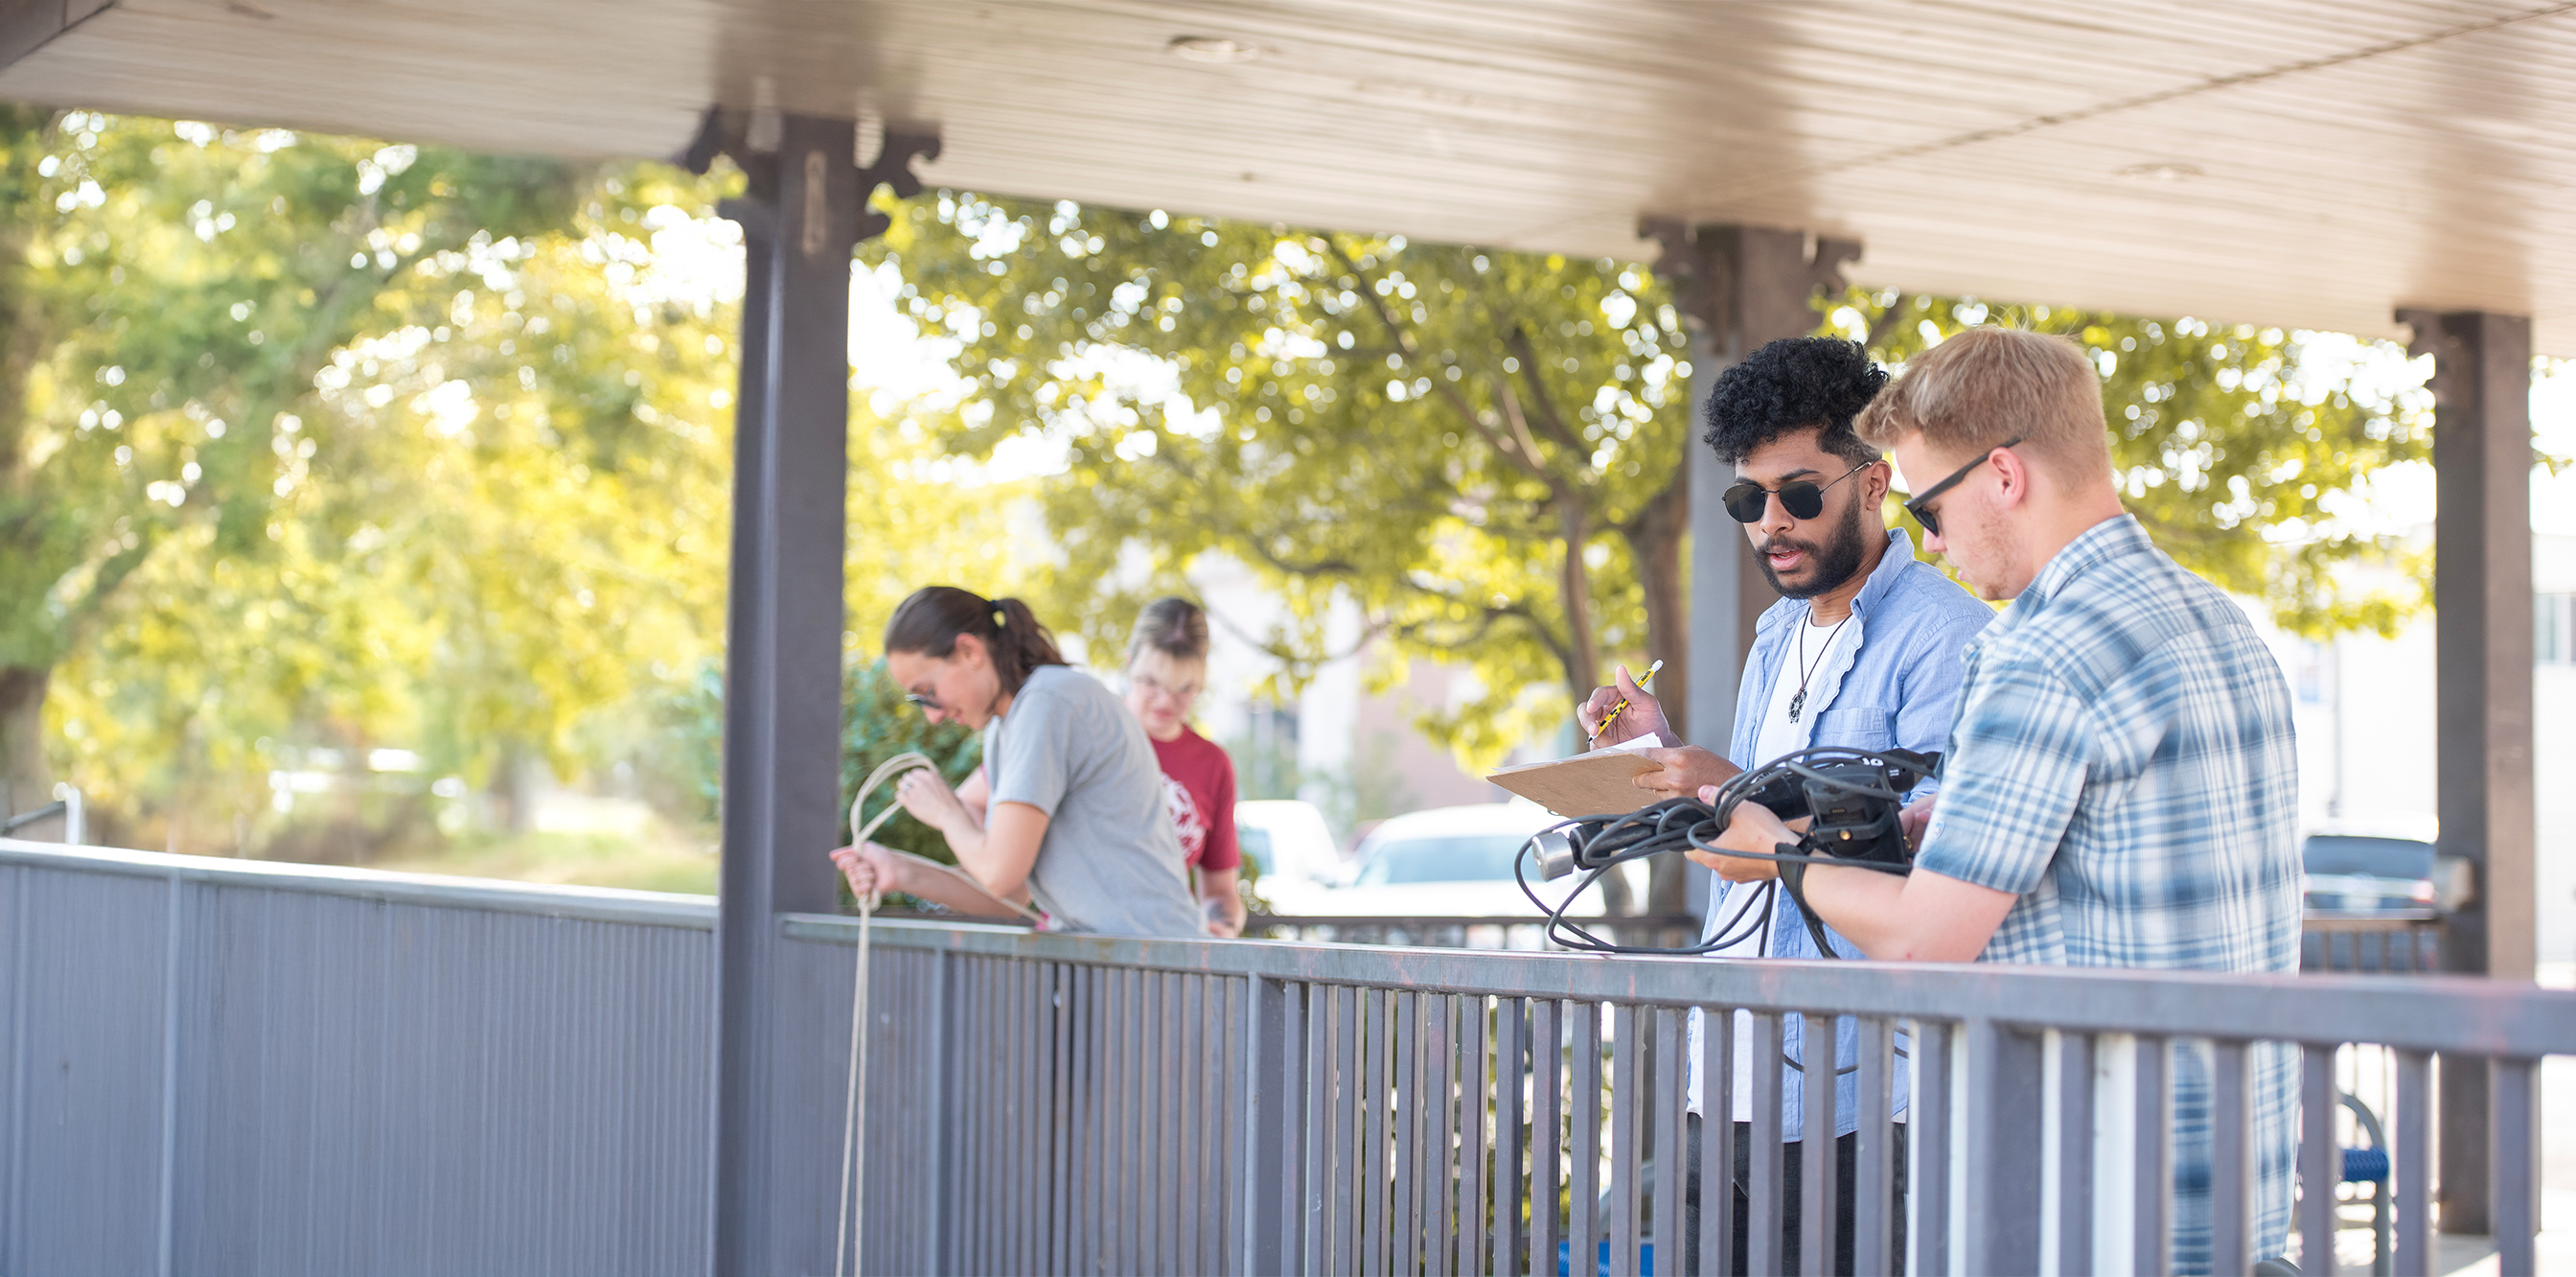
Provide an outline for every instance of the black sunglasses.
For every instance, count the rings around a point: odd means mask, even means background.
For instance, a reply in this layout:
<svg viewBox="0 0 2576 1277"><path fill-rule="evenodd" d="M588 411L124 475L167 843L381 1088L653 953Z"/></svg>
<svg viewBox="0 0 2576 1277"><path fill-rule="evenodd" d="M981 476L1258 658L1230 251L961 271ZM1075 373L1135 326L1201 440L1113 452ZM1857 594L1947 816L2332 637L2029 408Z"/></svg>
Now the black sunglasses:
<svg viewBox="0 0 2576 1277"><path fill-rule="evenodd" d="M1999 444L1990 446L1978 457L1962 466L1923 492L1903 502L1903 506L1923 527L1929 536L1941 536L1937 515L1928 507L1928 503L1962 481L1979 466L1990 460L1995 452L2018 444L2024 436L2016 436Z"/></svg>
<svg viewBox="0 0 2576 1277"><path fill-rule="evenodd" d="M1767 508L1769 495L1776 493L1787 513L1799 520L1814 518L1822 512L1824 491L1875 462L1867 461L1855 466L1840 476L1821 485L1807 479L1785 483L1776 489L1766 489L1748 479L1740 479L1723 492L1722 502L1731 516L1741 523L1754 523L1761 520Z"/></svg>

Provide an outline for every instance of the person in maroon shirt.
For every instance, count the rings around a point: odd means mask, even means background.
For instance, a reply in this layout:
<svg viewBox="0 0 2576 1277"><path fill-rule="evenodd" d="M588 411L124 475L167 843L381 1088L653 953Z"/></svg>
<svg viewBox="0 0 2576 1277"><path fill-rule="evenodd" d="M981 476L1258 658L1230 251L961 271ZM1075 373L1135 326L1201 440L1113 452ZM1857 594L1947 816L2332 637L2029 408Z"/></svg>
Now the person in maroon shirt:
<svg viewBox="0 0 2576 1277"><path fill-rule="evenodd" d="M1234 817L1237 789L1233 765L1223 749L1190 729L1186 720L1205 683L1209 633L1205 610L1185 598L1165 597L1147 604L1137 619L1126 654L1127 704L1145 729L1165 777L1166 798L1211 935L1239 937L1247 917L1238 887L1240 852Z"/></svg>

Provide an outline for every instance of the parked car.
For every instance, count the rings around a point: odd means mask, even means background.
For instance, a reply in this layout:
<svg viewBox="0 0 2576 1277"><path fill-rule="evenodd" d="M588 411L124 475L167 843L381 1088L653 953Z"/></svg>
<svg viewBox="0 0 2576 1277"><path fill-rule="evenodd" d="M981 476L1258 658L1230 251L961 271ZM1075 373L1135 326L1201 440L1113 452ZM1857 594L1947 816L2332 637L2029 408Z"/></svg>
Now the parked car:
<svg viewBox="0 0 2576 1277"><path fill-rule="evenodd" d="M1312 915L1386 917L1538 917L1544 913L1515 882L1514 861L1531 835L1558 823L1558 818L1525 801L1424 810L1389 819L1372 830L1356 851L1356 867L1348 884L1302 896L1295 912ZM1541 881L1533 865L1528 877L1542 898L1552 904L1567 899L1577 880ZM1597 897L1576 910L1578 915L1600 915ZM1631 887L1642 889L1642 875L1630 874Z"/></svg>
<svg viewBox="0 0 2576 1277"><path fill-rule="evenodd" d="M1255 800L1238 802L1234 810L1238 838L1243 855L1257 864L1265 895L1275 886L1286 887L1293 883L1316 884L1339 883L1348 875L1324 816L1310 803L1292 800Z"/></svg>
<svg viewBox="0 0 2576 1277"><path fill-rule="evenodd" d="M2317 827L2303 840L2303 907L2311 914L2426 916L2437 906L2435 823L2433 819L2395 816L2338 820Z"/></svg>

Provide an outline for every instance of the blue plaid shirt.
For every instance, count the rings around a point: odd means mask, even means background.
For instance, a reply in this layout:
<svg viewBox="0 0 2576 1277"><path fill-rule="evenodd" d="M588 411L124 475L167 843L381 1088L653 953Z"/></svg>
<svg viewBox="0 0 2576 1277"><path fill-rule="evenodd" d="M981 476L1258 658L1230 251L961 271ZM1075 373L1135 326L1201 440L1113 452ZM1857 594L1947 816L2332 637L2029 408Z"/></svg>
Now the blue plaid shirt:
<svg viewBox="0 0 2576 1277"><path fill-rule="evenodd" d="M2019 897L1984 950L1983 962L2284 974L2297 969L2301 915L2296 758L2290 695L2275 658L2234 602L2155 548L2135 518L2124 514L2090 527L2055 555L2008 609L1968 648L1966 682L1944 767L1944 787L1915 866ZM2260 1182L2255 1238L2257 1257L2280 1254L2287 1244L2295 1141L2295 1063L2287 1046L2265 1043L2254 1050L2253 1139ZM2208 1266L2208 1057L2204 1048L2176 1044L2176 1271L2197 1272Z"/></svg>
<svg viewBox="0 0 2576 1277"><path fill-rule="evenodd" d="M1848 630L1810 680L1812 710L1805 715L1808 748L1834 746L1868 750L1903 749L1930 754L1943 748L1963 678L1962 652L1996 613L1915 553L1909 535L1891 529L1882 557L1853 601ZM1783 597L1760 616L1739 692L1728 760L1746 770L1771 760L1753 758L1766 709L1790 662L1797 627L1808 622L1810 603ZM1766 958L1819 958L1797 906L1784 891L1774 891L1774 914ZM1782 1139L1803 1140L1803 1072L1783 1067ZM1773 890L1765 886L1717 882L1705 925L1714 929L1744 904L1741 893ZM1837 1136L1857 1129L1857 1072L1838 1075ZM1836 1069L1851 1069L1857 1061L1858 1022L1845 1017L1836 1024ZM1790 1017L1783 1025L1784 1055L1804 1062L1804 1017ZM1907 1059L1898 1058L1894 1080L1896 1112L1903 1112L1908 1085ZM1826 929L1838 954L1857 957L1859 946Z"/></svg>

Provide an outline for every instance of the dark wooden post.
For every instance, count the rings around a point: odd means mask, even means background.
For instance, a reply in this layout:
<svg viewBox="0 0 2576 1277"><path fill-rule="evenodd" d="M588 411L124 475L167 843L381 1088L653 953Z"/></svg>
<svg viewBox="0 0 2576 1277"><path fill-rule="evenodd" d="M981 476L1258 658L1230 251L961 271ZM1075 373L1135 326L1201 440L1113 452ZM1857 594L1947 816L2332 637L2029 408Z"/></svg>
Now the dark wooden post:
<svg viewBox="0 0 2576 1277"><path fill-rule="evenodd" d="M1678 307L1691 323L1694 423L1684 462L1689 468L1691 538L1689 679L1684 721L1690 742L1723 753L1731 736L1738 682L1759 614L1776 600L1739 525L1726 514L1718 497L1733 480L1732 469L1698 441L1701 410L1719 372L1771 340L1813 334L1820 322L1812 304L1819 289L1840 292L1842 263L1859 257L1857 242L1811 238L1803 231L1726 225L1689 227L1650 220L1643 229L1664 245L1657 268L1673 282Z"/></svg>
<svg viewBox="0 0 2576 1277"><path fill-rule="evenodd" d="M2535 836L2532 699L2534 647L2529 489L2532 453L2528 407L2531 343L2527 317L2409 310L2398 315L2414 329L2414 350L2434 355L2436 515L2437 783L2441 854L2471 866L2472 898L2443 921L2442 962L2445 970L2529 982L2536 965ZM2481 1061L2444 1062L2439 1090L2440 1228L2479 1235L2490 1231L2491 1192L2487 1069Z"/></svg>
<svg viewBox="0 0 2576 1277"><path fill-rule="evenodd" d="M836 901L827 852L837 828L848 385L848 290L861 196L851 121L789 116L781 121L775 155L743 154L752 189L723 210L743 226L747 256L728 617L720 892L714 1273L747 1277L779 1269L773 1202L779 1195L773 1053L777 1039L776 915L788 912L832 912Z"/></svg>
<svg viewBox="0 0 2576 1277"><path fill-rule="evenodd" d="M1700 441L1704 405L1719 373L1771 340L1812 334L1820 324L1813 303L1818 290L1838 294L1844 286L1840 267L1861 254L1857 241L1812 238L1803 231L1727 225L1691 226L1650 220L1642 229L1664 247L1656 268L1672 282L1678 307L1690 322L1693 375L1693 425L1685 448L1691 539L1688 634L1689 666L1681 722L1688 741L1723 755L1731 738L1738 687L1759 614L1777 600L1739 524L1726 514L1719 497L1733 479L1733 470ZM1704 903L1706 872L1691 873L1693 909Z"/></svg>

